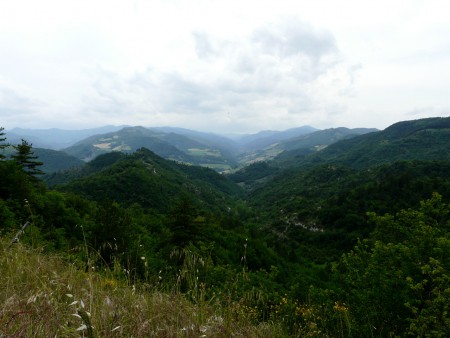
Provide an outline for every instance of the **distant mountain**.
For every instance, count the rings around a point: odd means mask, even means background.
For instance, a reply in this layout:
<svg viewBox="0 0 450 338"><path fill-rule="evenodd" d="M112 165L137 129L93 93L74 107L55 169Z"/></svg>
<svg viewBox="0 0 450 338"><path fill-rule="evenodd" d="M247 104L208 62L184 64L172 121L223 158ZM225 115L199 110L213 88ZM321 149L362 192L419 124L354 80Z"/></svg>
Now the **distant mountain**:
<svg viewBox="0 0 450 338"><path fill-rule="evenodd" d="M79 130L67 130L54 128L50 129L29 129L15 128L7 131L8 142L12 144L19 144L22 138L33 144L33 147L40 148L44 148L58 150L68 147L81 140L93 135L106 133L116 131L121 129L125 126L105 126L103 127Z"/></svg>
<svg viewBox="0 0 450 338"><path fill-rule="evenodd" d="M275 143L312 133L319 130L310 126L300 126L302 127L292 128L287 130L281 131L269 131L271 130L264 131L254 134L243 135L235 140L242 146L245 151L251 151L259 149L262 149Z"/></svg>
<svg viewBox="0 0 450 338"><path fill-rule="evenodd" d="M90 161L98 155L114 151L118 151L130 153L142 147L147 148L164 158L181 162L207 166L220 170L226 170L237 164L236 163L231 153L216 146L204 135L197 133L193 136L187 136L163 129L138 127L127 127L118 131L89 137L63 150L69 154L85 161ZM211 136L211 139L218 139Z"/></svg>
<svg viewBox="0 0 450 338"><path fill-rule="evenodd" d="M337 163L357 168L366 168L375 165L391 163L402 160L450 160L450 154L450 117L445 118L431 118L401 122L394 124L382 131L367 134L334 143L316 154L313 157L306 159L306 163Z"/></svg>
<svg viewBox="0 0 450 338"><path fill-rule="evenodd" d="M371 128L357 128L351 129L343 127L338 128L332 128L318 131L305 135L287 140L280 144L280 148L284 150L306 149L315 150L319 150L324 148L329 145L337 142L344 139L348 139L352 138L356 136L378 131L377 129Z"/></svg>
<svg viewBox="0 0 450 338"><path fill-rule="evenodd" d="M220 149L225 155L225 153L231 157L235 156L235 155L239 150L239 146L236 141L227 137L211 133L201 132L183 128L173 127L151 127L147 129L168 133L172 133L181 135L186 136L196 141Z"/></svg>
<svg viewBox="0 0 450 338"><path fill-rule="evenodd" d="M378 129L368 128L359 128L351 129L342 127L340 128L335 128L320 130L294 137L288 138L272 144L264 148L258 149L244 153L240 155L241 162L248 163L264 160L269 160L279 156L279 158L295 156L299 154L306 155L320 150L331 144L343 139L348 139L360 135L376 131ZM290 132L284 135L292 135ZM290 151L296 151L291 153Z"/></svg>
<svg viewBox="0 0 450 338"><path fill-rule="evenodd" d="M313 153L308 153L301 149L287 151L277 156L274 160L267 163L263 167L255 165L244 168L230 176L233 181L250 189L262 188L260 182L268 182L275 178L274 182L278 182L277 177L283 177L284 184L274 183L274 188L282 186L285 192L289 186L296 187L300 181L298 175L304 175L305 170L311 170L313 176L320 172L319 167L330 168L342 167L354 170L371 168L375 166L392 164L401 161L450 161L450 117L446 118L431 118L418 120L399 122L381 131L369 133L336 142L321 150ZM339 172L328 168L328 173L322 179L329 180ZM274 194L272 192L265 190L268 195Z"/></svg>
<svg viewBox="0 0 450 338"><path fill-rule="evenodd" d="M141 147L146 147L163 157L181 161L187 161L191 160L180 150L173 145L163 141L160 137L162 133L152 131L143 127L127 127L117 131L103 134L97 134L89 137L78 142L74 145L65 149L65 152L84 161L89 161L102 154L114 151L119 151L127 153L133 152Z"/></svg>

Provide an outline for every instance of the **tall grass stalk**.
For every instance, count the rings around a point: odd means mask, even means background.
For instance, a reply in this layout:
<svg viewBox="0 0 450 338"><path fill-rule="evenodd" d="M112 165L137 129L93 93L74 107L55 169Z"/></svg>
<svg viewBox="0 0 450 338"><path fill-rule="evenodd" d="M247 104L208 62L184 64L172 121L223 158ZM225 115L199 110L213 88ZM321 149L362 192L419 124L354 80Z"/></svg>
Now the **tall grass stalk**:
<svg viewBox="0 0 450 338"><path fill-rule="evenodd" d="M138 283L130 286L127 280L115 277L112 270L101 272L95 271L91 268L86 271L79 264L68 261L61 256L43 254L41 248L30 248L20 243L9 248L9 240L0 239L0 336L9 337L52 337L56 336L67 337L217 337L283 337L283 332L280 325L263 323L259 324L251 323L245 318L236 317L234 310L225 309L214 302L206 302L202 300L202 293L199 283L197 292L192 295L199 303L187 299L182 293L165 293Z"/></svg>

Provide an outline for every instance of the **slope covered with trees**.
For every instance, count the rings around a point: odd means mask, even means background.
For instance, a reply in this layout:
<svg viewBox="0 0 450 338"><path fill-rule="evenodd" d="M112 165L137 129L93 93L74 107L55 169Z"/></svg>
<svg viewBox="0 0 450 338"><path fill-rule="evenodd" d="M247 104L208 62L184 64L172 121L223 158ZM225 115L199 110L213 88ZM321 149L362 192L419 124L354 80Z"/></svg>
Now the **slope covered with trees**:
<svg viewBox="0 0 450 338"><path fill-rule="evenodd" d="M447 150L450 143L450 117L445 118L432 118L399 122L381 131L359 136L334 143L312 156L295 156L295 152L290 154L283 154L283 165L290 166L315 165L322 163L333 163L358 168L367 168L371 166L390 163L403 160L449 160L450 156Z"/></svg>
<svg viewBox="0 0 450 338"><path fill-rule="evenodd" d="M183 327L166 325L166 333L174 335L236 335L361 337L372 336L448 336L450 332L449 304L450 262L450 162L443 153L449 139L448 119L428 119L400 123L383 131L360 136L331 145L315 154L256 163L230 176L233 180L210 169L168 161L145 148L126 154L115 152L102 155L84 166L47 177L48 188L39 178L38 172L27 169L23 164L32 159L39 168L39 158L33 158L33 148L28 149L29 160L20 161L20 147L14 157L0 159L0 246L4 253L0 262L1 283L10 286L1 292L0 333L8 336L24 334L24 326L44 335L98 335L139 336L152 335L150 322L142 325L118 312L114 316L104 299L129 309L128 304L145 302L147 310L160 299L159 308L184 306ZM63 308L47 316L51 324L44 329L37 321L49 308L72 303L58 288L49 295L47 282L64 284L64 292L80 299L82 293L85 305L76 305L79 321L76 325ZM23 278L16 274L22 264L33 259L37 262L50 261L59 266L55 275L70 279L62 281L41 264L35 264L44 277L34 284L31 272L23 266ZM19 268L13 270L5 262L15 257ZM0 144L7 144L6 133L0 136ZM30 294L21 289L19 285L29 285ZM23 234L17 232L27 221L28 225ZM178 318L170 310L164 318ZM20 243L10 244L16 236ZM72 270L59 269L65 264ZM75 291L66 291L70 284ZM56 259L71 264L56 263ZM22 310L27 316L17 315Z"/></svg>

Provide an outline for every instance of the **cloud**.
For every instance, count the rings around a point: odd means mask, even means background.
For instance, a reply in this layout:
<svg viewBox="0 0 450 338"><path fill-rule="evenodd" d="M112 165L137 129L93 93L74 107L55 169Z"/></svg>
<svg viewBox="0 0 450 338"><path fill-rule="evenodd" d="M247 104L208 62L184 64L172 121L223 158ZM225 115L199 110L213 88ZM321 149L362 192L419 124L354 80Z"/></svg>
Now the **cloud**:
<svg viewBox="0 0 450 338"><path fill-rule="evenodd" d="M334 114L345 109L344 98L349 95L349 88L353 85L355 74L359 68L344 62L331 33L317 30L299 21L288 20L259 28L239 39L225 40L197 30L192 32L193 46L195 58L188 61L189 67L166 70L153 67L125 76L113 71L99 68L91 72L92 82L91 90L85 97L81 114L101 114L104 118L117 119L127 115L149 125L171 123L176 116L180 123L185 123L202 125L206 119L209 127L216 125L216 130L231 129L238 124L241 129L282 128L296 124L308 123L328 111Z"/></svg>
<svg viewBox="0 0 450 338"><path fill-rule="evenodd" d="M332 34L326 31L322 31L315 29L311 26L294 18L289 18L280 22L276 22L260 29L256 30L252 36L252 40L260 45L262 50L267 54L274 55L280 58L286 58L300 56L306 56L313 62L318 62L320 58L328 54L337 52L336 42Z"/></svg>
<svg viewBox="0 0 450 338"><path fill-rule="evenodd" d="M59 33L47 39L55 46L36 61L32 53L15 68L14 74L20 74L20 66L29 64L27 70L39 64L39 72L30 72L34 77L23 74L29 91L21 93L4 91L0 105L0 112L12 111L27 114L41 114L40 120L45 123L54 119L53 125L76 124L83 126L107 124L180 125L184 127L214 129L218 131L256 131L260 129L282 129L297 124L315 124L316 119L325 120L330 116L344 110L346 98L350 96L357 69L342 57L335 38L329 31L318 29L296 18L284 18L243 31L240 35L219 35L197 27L187 34L188 39L174 49L160 51L156 46L152 51L142 48L136 49L148 54L137 56L139 67L118 67L116 61L121 54L112 40L105 38L101 30L92 28L93 34L89 36L89 30L66 25L66 33ZM132 63L134 59L119 61L123 65ZM130 46L141 46L136 39ZM167 52L167 61L159 58ZM15 122L28 123L16 117ZM123 55L133 56L128 49ZM166 41L163 46L171 46L170 41Z"/></svg>
<svg viewBox="0 0 450 338"><path fill-rule="evenodd" d="M191 32L195 42L195 50L197 54L197 56L201 59L206 59L210 56L215 54L214 50L208 35L204 32L200 31Z"/></svg>
<svg viewBox="0 0 450 338"><path fill-rule="evenodd" d="M7 128L27 123L38 125L42 118L42 114L45 113L45 103L40 100L35 99L21 93L17 90L8 86L0 84L0 111L1 123L0 127L7 127Z"/></svg>
<svg viewBox="0 0 450 338"><path fill-rule="evenodd" d="M450 107L445 108L441 107L438 107L428 106L426 107L419 107L409 111L405 114L408 116L414 116L418 118L432 117L441 116L446 116L450 115Z"/></svg>

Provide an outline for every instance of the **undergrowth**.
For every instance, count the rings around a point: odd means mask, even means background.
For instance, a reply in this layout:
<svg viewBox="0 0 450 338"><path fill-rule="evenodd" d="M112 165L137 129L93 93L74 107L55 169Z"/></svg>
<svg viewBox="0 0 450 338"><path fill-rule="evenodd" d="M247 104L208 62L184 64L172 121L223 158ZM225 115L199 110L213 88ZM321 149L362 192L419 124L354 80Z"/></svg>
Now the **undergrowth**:
<svg viewBox="0 0 450 338"><path fill-rule="evenodd" d="M150 287L144 283L132 283L126 272L118 265L103 271L84 270L81 265L54 254L44 254L42 248L31 248L19 243L12 245L0 238L0 337L53 337L57 336L72 337L240 337L275 337L286 336L280 323L268 322L255 322L242 302L224 303L217 300L199 301L194 302L178 291L169 292Z"/></svg>

